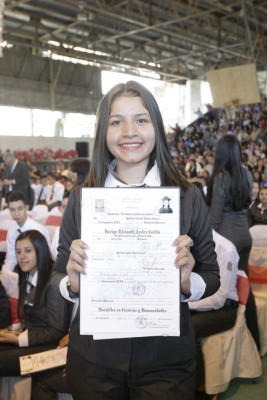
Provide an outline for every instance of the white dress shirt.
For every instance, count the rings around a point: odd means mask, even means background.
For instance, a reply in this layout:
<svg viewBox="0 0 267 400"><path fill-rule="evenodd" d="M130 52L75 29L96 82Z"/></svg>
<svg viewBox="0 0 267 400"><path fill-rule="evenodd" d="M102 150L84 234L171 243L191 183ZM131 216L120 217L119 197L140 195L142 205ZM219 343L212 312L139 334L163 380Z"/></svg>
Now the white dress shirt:
<svg viewBox="0 0 267 400"><path fill-rule="evenodd" d="M217 254L217 259L220 271L221 286L216 293L211 296L205 298L194 302L189 302L189 309L197 311L206 311L219 309L224 306L226 299L238 301L238 297L236 285L239 257L237 250L233 243L213 230L213 237L215 244L215 250Z"/></svg>
<svg viewBox="0 0 267 400"><path fill-rule="evenodd" d="M37 222L29 217L28 216L23 226L20 227L17 223L11 226L8 230L6 239L7 245L7 250L5 259L4 263L2 267L3 270L7 269L13 271L16 265L17 265L17 261L15 249L15 244L16 240L20 233L20 232L24 232L30 230L36 230L43 234L47 242L50 250L51 242L50 237L48 231L45 226Z"/></svg>
<svg viewBox="0 0 267 400"><path fill-rule="evenodd" d="M57 228L56 226L55 232L54 232L51 244L51 251L52 259L55 261L57 257L57 251L59 239L60 227L59 225Z"/></svg>
<svg viewBox="0 0 267 400"><path fill-rule="evenodd" d="M28 347L29 345L28 333L28 329L25 329L18 337L18 343L19 347ZM38 272L37 270L33 276L29 274L28 278L28 282L30 282L33 287L36 287L37 285L38 276ZM27 290L28 294L30 290L29 291Z"/></svg>
<svg viewBox="0 0 267 400"><path fill-rule="evenodd" d="M63 198L65 189L63 184L59 183L61 182L56 181L51 187L51 191L47 201L48 206L49 205L58 202L58 201L61 202Z"/></svg>

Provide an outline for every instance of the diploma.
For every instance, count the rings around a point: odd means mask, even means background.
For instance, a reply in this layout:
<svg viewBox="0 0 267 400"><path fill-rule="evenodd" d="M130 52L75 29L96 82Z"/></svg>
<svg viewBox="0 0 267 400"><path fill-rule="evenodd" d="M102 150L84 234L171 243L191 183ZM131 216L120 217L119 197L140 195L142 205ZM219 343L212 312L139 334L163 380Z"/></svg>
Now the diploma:
<svg viewBox="0 0 267 400"><path fill-rule="evenodd" d="M156 188L83 188L81 204L81 239L88 244L86 267L86 275L81 275L80 282L80 334L93 335L95 339L149 336L180 336L180 271L174 266L175 254L175 247L171 247L173 242L180 234L180 193L179 188L172 187Z"/></svg>
<svg viewBox="0 0 267 400"><path fill-rule="evenodd" d="M19 357L20 365L20 369L21 375L25 375L57 367L66 365L67 351L67 345L66 347L60 348L55 349L42 352L24 356Z"/></svg>

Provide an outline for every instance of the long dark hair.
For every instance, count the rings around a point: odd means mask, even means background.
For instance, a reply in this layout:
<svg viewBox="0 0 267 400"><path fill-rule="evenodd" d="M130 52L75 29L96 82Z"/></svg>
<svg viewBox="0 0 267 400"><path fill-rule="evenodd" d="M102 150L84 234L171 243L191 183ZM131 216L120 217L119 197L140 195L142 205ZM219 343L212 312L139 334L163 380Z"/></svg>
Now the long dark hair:
<svg viewBox="0 0 267 400"><path fill-rule="evenodd" d="M76 185L81 185L85 180L88 174L90 167L90 161L86 158L80 158L73 160L70 164L70 171L71 171L77 174L77 180Z"/></svg>
<svg viewBox="0 0 267 400"><path fill-rule="evenodd" d="M16 240L16 244L20 241L26 239L30 240L36 252L37 264L38 278L37 283L34 300L34 304L38 304L39 302L45 287L49 280L51 272L53 266L53 262L47 242L45 238L39 231L35 230L29 230L20 234ZM16 267L19 273L19 283L20 287L26 286L26 282L28 277L28 273L24 272L20 269L18 264Z"/></svg>
<svg viewBox="0 0 267 400"><path fill-rule="evenodd" d="M248 174L242 164L240 141L233 135L225 135L217 142L213 171L210 178L207 190L206 200L208 205L211 205L212 199L212 191L215 178L220 173L227 171L230 177L230 187L228 195L230 203L234 211L238 211L248 207L250 203L251 190L251 186L248 178Z"/></svg>
<svg viewBox="0 0 267 400"><path fill-rule="evenodd" d="M98 109L97 114L96 136L91 164L91 169L85 184L86 186L97 187L103 187L107 176L110 164L114 157L108 149L106 142L106 136L108 128L108 123L112 105L117 98L122 96L131 97L140 97L144 106L149 112L155 130L156 144L150 156L148 171L152 166L156 160L159 171L162 186L178 186L184 189L188 187L189 183L185 180L174 165L169 151L165 133L161 114L159 108L155 99L151 92L147 90L144 86L134 81L129 81L125 84L121 83L116 85L103 97Z"/></svg>

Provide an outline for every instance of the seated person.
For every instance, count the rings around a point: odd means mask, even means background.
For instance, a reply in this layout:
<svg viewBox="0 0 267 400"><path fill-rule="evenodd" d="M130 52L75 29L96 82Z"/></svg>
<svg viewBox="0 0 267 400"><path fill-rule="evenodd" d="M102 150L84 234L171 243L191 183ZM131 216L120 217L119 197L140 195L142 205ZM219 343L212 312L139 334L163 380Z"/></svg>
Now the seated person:
<svg viewBox="0 0 267 400"><path fill-rule="evenodd" d="M249 224L250 226L267 224L267 187L261 187L259 191L259 202L254 204L249 210Z"/></svg>
<svg viewBox="0 0 267 400"><path fill-rule="evenodd" d="M8 198L8 206L12 217L16 224L12 225L8 230L6 239L7 243L7 250L5 259L2 267L2 271L7 270L13 271L17 263L15 248L15 242L20 233L25 231L34 229L42 233L45 237L50 249L51 242L49 234L45 226L37 222L32 219L27 215L28 207L24 194L20 192L12 191Z"/></svg>
<svg viewBox="0 0 267 400"><path fill-rule="evenodd" d="M68 305L61 295L58 289L58 284L54 279L52 283L50 279L53 263L46 240L42 234L35 230L30 230L20 234L16 241L15 245L18 262L17 266L19 275L19 297L18 308L20 319L22 323L22 329L21 333L10 330L4 330L0 331L0 376L20 376L20 370L19 357L48 350L56 347L60 339L67 333L69 325L69 314Z"/></svg>
<svg viewBox="0 0 267 400"><path fill-rule="evenodd" d="M259 202L259 182L255 181L253 181L251 195L251 202L249 208L251 208L254 204L258 204Z"/></svg>
<svg viewBox="0 0 267 400"><path fill-rule="evenodd" d="M58 393L71 393L68 384L66 377L66 372L65 367L60 367L32 374L32 381L31 400L58 400ZM60 341L58 347L60 348L68 346L68 341L69 337L67 333Z"/></svg>
<svg viewBox="0 0 267 400"><path fill-rule="evenodd" d="M59 240L60 226L58 226L55 231L52 239L51 248L51 254L54 261L56 260L57 254L58 242ZM65 193L62 201L61 207L62 217L63 215L68 202L69 194L70 193Z"/></svg>
<svg viewBox="0 0 267 400"><path fill-rule="evenodd" d="M46 200L46 204L48 207L49 212L53 207L60 206L62 201L65 189L63 184L59 182L59 177L55 174L51 172L49 172L47 176L48 184L51 186L51 190Z"/></svg>
<svg viewBox="0 0 267 400"><path fill-rule="evenodd" d="M11 324L11 311L9 302L8 297L6 293L5 289L1 281L0 282L0 329L9 327Z"/></svg>
<svg viewBox="0 0 267 400"><path fill-rule="evenodd" d="M46 204L47 197L48 198L51 194L51 187L48 183L47 175L46 173L42 173L40 177L40 179L39 183L34 186L35 198L35 205L38 204Z"/></svg>
<svg viewBox="0 0 267 400"><path fill-rule="evenodd" d="M220 275L221 285L217 292L211 296L197 301L188 303L191 313L193 325L195 330L197 343L196 348L197 374L196 377L196 389L202 386L204 381L204 364L201 347L199 339L208 336L230 329L235 325L238 307L238 297L236 285L239 257L237 250L233 243L213 230L213 237L215 244L215 250L217 254L217 259L220 270Z"/></svg>
<svg viewBox="0 0 267 400"><path fill-rule="evenodd" d="M196 337L199 338L209 336L222 331L227 330L234 326L236 319L238 304L238 297L236 285L238 266L239 256L235 247L232 242L222 236L213 230L213 237L215 244L215 249L220 270L221 285L217 292L211 296L197 301L188 303L191 312L193 323L196 333Z"/></svg>

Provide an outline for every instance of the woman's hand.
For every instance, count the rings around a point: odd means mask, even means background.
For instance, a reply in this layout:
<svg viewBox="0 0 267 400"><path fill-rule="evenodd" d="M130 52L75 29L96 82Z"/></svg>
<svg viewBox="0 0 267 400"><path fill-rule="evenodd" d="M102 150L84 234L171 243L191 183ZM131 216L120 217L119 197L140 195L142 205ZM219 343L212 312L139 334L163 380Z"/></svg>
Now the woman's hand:
<svg viewBox="0 0 267 400"><path fill-rule="evenodd" d="M13 331L9 329L2 329L4 330L0 330L0 343L5 343L16 344L17 346L18 342L18 334L17 334Z"/></svg>
<svg viewBox="0 0 267 400"><path fill-rule="evenodd" d="M175 259L175 266L181 270L181 292L189 297L191 293L190 288L190 275L195 265L195 261L190 250L193 245L193 241L188 235L182 235L173 241L173 246L177 247L175 251L177 255Z"/></svg>
<svg viewBox="0 0 267 400"><path fill-rule="evenodd" d="M86 251L88 247L84 241L77 239L72 242L70 249L70 253L69 260L66 267L69 280L71 284L71 290L76 293L78 293L80 289L80 279L79 275L81 274L85 275L86 273L85 268L87 256L86 255Z"/></svg>

